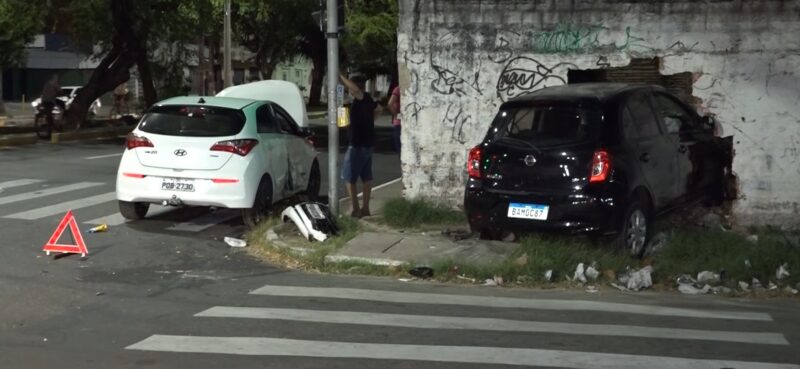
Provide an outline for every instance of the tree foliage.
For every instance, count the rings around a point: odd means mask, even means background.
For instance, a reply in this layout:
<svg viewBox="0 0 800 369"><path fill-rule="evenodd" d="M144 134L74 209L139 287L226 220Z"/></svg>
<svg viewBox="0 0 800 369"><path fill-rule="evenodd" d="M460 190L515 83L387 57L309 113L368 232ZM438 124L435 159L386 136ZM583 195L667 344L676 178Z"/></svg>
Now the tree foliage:
<svg viewBox="0 0 800 369"><path fill-rule="evenodd" d="M15 66L21 64L25 58L25 45L32 41L35 35L41 30L43 22L40 16L43 9L43 3L39 1L0 0L0 73L5 68ZM5 113L5 107L2 101L2 79L0 75L0 113Z"/></svg>
<svg viewBox="0 0 800 369"><path fill-rule="evenodd" d="M398 5L397 0L346 0L346 31L342 41L342 48L346 58L344 65L372 77L378 74L394 74L397 67L396 55L397 50Z"/></svg>

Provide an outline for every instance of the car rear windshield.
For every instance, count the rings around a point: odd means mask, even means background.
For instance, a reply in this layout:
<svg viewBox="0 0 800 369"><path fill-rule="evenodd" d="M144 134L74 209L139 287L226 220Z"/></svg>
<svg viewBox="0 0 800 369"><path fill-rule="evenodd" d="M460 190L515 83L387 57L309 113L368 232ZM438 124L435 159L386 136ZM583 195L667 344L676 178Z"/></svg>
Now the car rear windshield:
<svg viewBox="0 0 800 369"><path fill-rule="evenodd" d="M546 104L544 105L514 105L501 107L492 124L489 135L492 140L507 138L525 141L538 146L548 146L582 142L591 138L595 135L601 115L599 111L571 105L558 105Z"/></svg>
<svg viewBox="0 0 800 369"><path fill-rule="evenodd" d="M142 119L138 129L145 132L164 135L195 137L205 137L230 136L238 134L242 129L245 123L245 115L239 110L226 108L205 106L190 106L170 105L155 107L149 110Z"/></svg>

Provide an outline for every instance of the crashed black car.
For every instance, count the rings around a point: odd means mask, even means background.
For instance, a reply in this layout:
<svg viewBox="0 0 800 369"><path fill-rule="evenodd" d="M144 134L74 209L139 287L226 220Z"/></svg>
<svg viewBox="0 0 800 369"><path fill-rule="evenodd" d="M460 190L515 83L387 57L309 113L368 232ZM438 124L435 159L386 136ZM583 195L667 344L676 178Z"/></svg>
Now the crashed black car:
<svg viewBox="0 0 800 369"><path fill-rule="evenodd" d="M553 230L613 235L616 246L636 256L643 253L652 230L652 221L656 215L683 205L704 200L715 204L723 199L723 184L730 171L732 139L715 137L713 118L701 116L692 108L662 87L657 86L608 83L587 83L545 88L503 103L484 140L469 152L467 167L469 179L466 187L464 205L471 228L485 238L496 238L504 232L522 232Z"/></svg>

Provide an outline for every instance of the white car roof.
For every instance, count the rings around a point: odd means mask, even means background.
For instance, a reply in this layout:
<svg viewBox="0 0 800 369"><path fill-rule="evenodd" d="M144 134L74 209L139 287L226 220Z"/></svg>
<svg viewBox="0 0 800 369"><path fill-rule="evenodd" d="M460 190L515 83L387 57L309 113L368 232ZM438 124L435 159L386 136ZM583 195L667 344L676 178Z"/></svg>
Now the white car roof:
<svg viewBox="0 0 800 369"><path fill-rule="evenodd" d="M222 97L231 97L274 102L278 104L291 115L294 120L302 127L308 127L308 120L305 103L301 92L297 85L291 82L279 80L265 80L229 87L220 92L215 96Z"/></svg>

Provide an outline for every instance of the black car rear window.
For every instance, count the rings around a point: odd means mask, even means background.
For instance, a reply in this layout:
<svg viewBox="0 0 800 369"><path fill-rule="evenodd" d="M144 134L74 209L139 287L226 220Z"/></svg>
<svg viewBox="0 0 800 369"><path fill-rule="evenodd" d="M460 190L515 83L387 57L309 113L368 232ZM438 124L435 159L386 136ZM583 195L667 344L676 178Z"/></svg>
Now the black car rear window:
<svg viewBox="0 0 800 369"><path fill-rule="evenodd" d="M538 146L557 145L580 142L584 141L594 136L601 116L599 111L568 105L518 105L501 107L492 124L489 134L491 139L495 140L507 137L528 142Z"/></svg>
<svg viewBox="0 0 800 369"><path fill-rule="evenodd" d="M238 134L244 126L246 118L241 110L217 107L204 106L169 105L155 107L149 110L142 119L139 129L145 132L164 135L194 137L205 137L230 136Z"/></svg>

